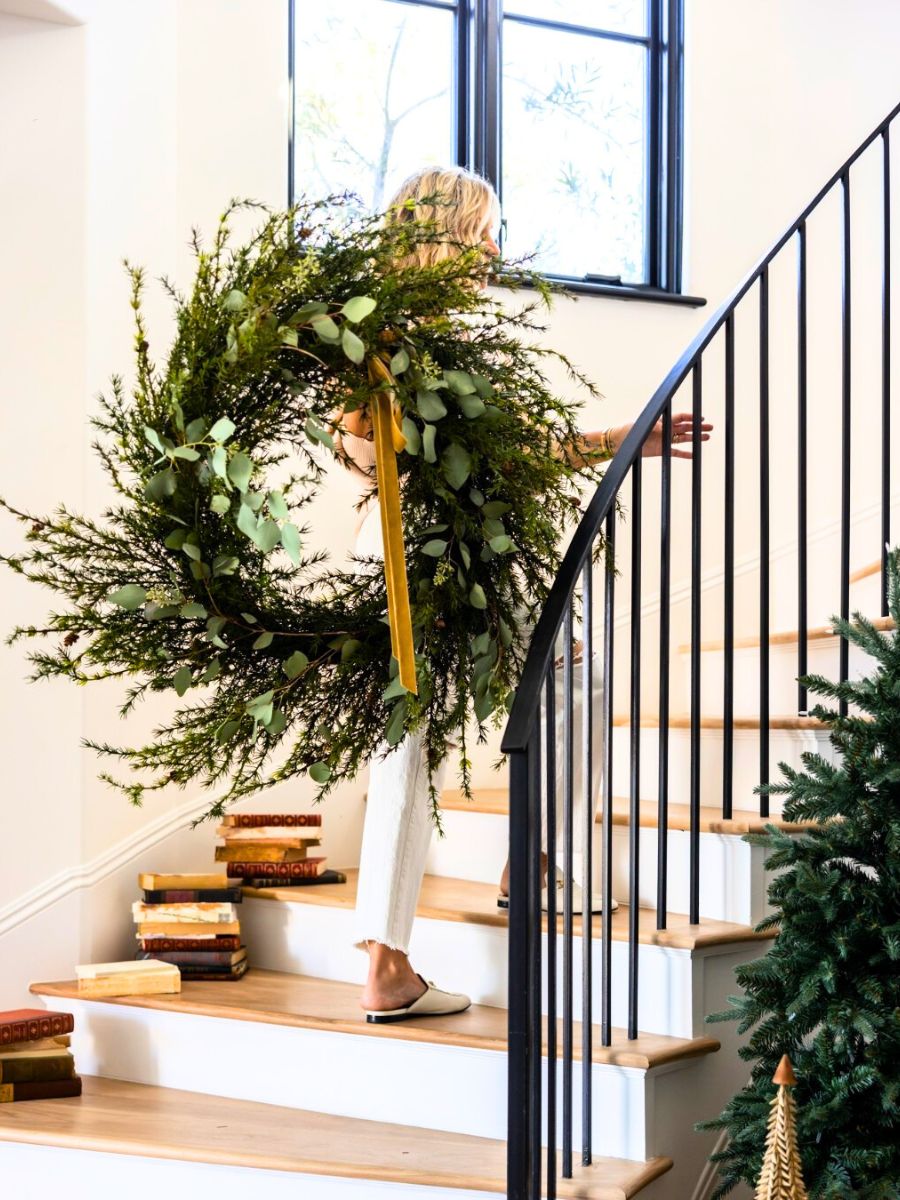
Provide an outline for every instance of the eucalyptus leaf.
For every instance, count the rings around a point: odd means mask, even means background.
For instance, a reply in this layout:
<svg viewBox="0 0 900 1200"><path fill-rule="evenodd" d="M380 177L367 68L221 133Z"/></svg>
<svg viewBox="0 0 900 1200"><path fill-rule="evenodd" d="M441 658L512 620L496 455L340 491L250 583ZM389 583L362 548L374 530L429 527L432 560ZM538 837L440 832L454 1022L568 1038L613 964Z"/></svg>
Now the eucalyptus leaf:
<svg viewBox="0 0 900 1200"><path fill-rule="evenodd" d="M403 416L401 424L402 432L406 442L405 448L408 453L414 456L418 455L421 449L421 436L417 425L409 416Z"/></svg>
<svg viewBox="0 0 900 1200"><path fill-rule="evenodd" d="M217 656L205 669L200 678L200 683L209 683L218 677L221 673L221 662Z"/></svg>
<svg viewBox="0 0 900 1200"><path fill-rule="evenodd" d="M265 500L264 493L249 489L242 495L243 502L248 505L254 513L259 513Z"/></svg>
<svg viewBox="0 0 900 1200"><path fill-rule="evenodd" d="M282 664L282 669L285 675L290 679L296 678L308 665L309 661L307 656L301 651L297 650L292 653Z"/></svg>
<svg viewBox="0 0 900 1200"><path fill-rule="evenodd" d="M185 542L182 547L183 553L189 558L195 561L201 561L202 556L200 548L196 545L192 543Z"/></svg>
<svg viewBox="0 0 900 1200"><path fill-rule="evenodd" d="M210 499L210 509L218 514L223 515L229 511L231 506L230 500L225 495L217 494Z"/></svg>
<svg viewBox="0 0 900 1200"><path fill-rule="evenodd" d="M485 404L477 395L465 395L459 397L458 402L460 408L468 419L474 419L482 415L485 411Z"/></svg>
<svg viewBox="0 0 900 1200"><path fill-rule="evenodd" d="M331 776L331 770L327 763L321 761L311 765L308 769L308 774L313 781L320 785L327 783Z"/></svg>
<svg viewBox="0 0 900 1200"><path fill-rule="evenodd" d="M159 434L149 426L145 426L143 431L147 441L156 449L161 453L165 452L163 444Z"/></svg>
<svg viewBox="0 0 900 1200"><path fill-rule="evenodd" d="M494 710L495 706L493 696L489 690L485 690L482 694L476 696L473 705L474 713L479 722L485 722Z"/></svg>
<svg viewBox="0 0 900 1200"><path fill-rule="evenodd" d="M197 602L190 602L183 605L179 611L180 615L184 618L206 618L208 615L207 609L201 604Z"/></svg>
<svg viewBox="0 0 900 1200"><path fill-rule="evenodd" d="M460 396L472 394L476 391L475 386L470 375L466 372L458 370L444 370L443 376L451 391Z"/></svg>
<svg viewBox="0 0 900 1200"><path fill-rule="evenodd" d="M498 536L491 538L489 544L492 550L498 554L504 554L514 549L514 545L510 537L506 533Z"/></svg>
<svg viewBox="0 0 900 1200"><path fill-rule="evenodd" d="M385 732L385 738L389 746L397 745L404 736L407 711L407 702L405 696L397 701L390 715Z"/></svg>
<svg viewBox="0 0 900 1200"><path fill-rule="evenodd" d="M264 727L269 736L276 737L286 728L287 720L285 714L279 709L273 709L271 720L265 723Z"/></svg>
<svg viewBox="0 0 900 1200"><path fill-rule="evenodd" d="M263 649L268 647L274 639L274 634L271 632L263 632L252 643L253 649Z"/></svg>
<svg viewBox="0 0 900 1200"><path fill-rule="evenodd" d="M422 432L423 453L425 461L432 464L437 462L437 458L435 448L436 428L432 425L426 425Z"/></svg>
<svg viewBox="0 0 900 1200"><path fill-rule="evenodd" d="M255 615L245 611L242 611L240 615L246 623L253 625L257 624L258 620Z"/></svg>
<svg viewBox="0 0 900 1200"><path fill-rule="evenodd" d="M175 529L165 539L164 544L167 548L175 550L180 549L184 543L188 532L184 529Z"/></svg>
<svg viewBox="0 0 900 1200"><path fill-rule="evenodd" d="M247 298L245 294L237 289L232 289L226 296L223 302L223 306L227 311L234 312L240 311L244 309L247 303Z"/></svg>
<svg viewBox="0 0 900 1200"><path fill-rule="evenodd" d="M493 388L489 381L484 377L478 374L472 374L471 379L477 393L482 399L487 400L493 395Z"/></svg>
<svg viewBox="0 0 900 1200"><path fill-rule="evenodd" d="M455 442L450 444L441 456L441 465L444 476L454 490L458 490L470 475L472 462L470 453L461 445Z"/></svg>
<svg viewBox="0 0 900 1200"><path fill-rule="evenodd" d="M343 306L341 310L342 315L349 321L355 323L360 322L372 313L376 307L376 301L369 296L355 296L348 300Z"/></svg>
<svg viewBox="0 0 900 1200"><path fill-rule="evenodd" d="M471 553L469 548L465 542L460 541L458 547L461 559L466 570L470 569L471 563Z"/></svg>
<svg viewBox="0 0 900 1200"><path fill-rule="evenodd" d="M227 741L238 731L240 724L239 720L230 719L221 723L216 730L215 735L217 741L221 744Z"/></svg>
<svg viewBox="0 0 900 1200"><path fill-rule="evenodd" d="M330 432L322 426L318 419L311 416L306 422L304 427L307 434L312 440L319 441L333 451L334 449L334 441Z"/></svg>
<svg viewBox="0 0 900 1200"><path fill-rule="evenodd" d="M438 557L442 556L446 549L448 544L446 540L435 539L427 542L422 548L422 553L431 557Z"/></svg>
<svg viewBox="0 0 900 1200"><path fill-rule="evenodd" d="M210 464L215 475L227 481L227 469L228 465L227 454L223 446L216 446L213 450L210 456Z"/></svg>
<svg viewBox="0 0 900 1200"><path fill-rule="evenodd" d="M233 575L239 564L239 558L229 555L219 555L215 557L212 565L212 569L214 577Z"/></svg>
<svg viewBox="0 0 900 1200"><path fill-rule="evenodd" d="M356 639L349 638L341 645L341 661L345 662L351 658L362 646L362 642Z"/></svg>
<svg viewBox="0 0 900 1200"><path fill-rule="evenodd" d="M220 417L213 425L209 431L209 438L218 443L223 443L227 441L235 431L236 426L228 417Z"/></svg>
<svg viewBox="0 0 900 1200"><path fill-rule="evenodd" d="M253 469L253 463L247 454L239 450L229 461L227 471L228 477L241 492L246 491Z"/></svg>
<svg viewBox="0 0 900 1200"><path fill-rule="evenodd" d="M160 501L174 494L177 484L175 472L169 467L155 474L148 482L145 489L147 495L155 500Z"/></svg>
<svg viewBox="0 0 900 1200"><path fill-rule="evenodd" d="M477 489L474 488L469 490L469 498L475 506L480 507L484 505L485 501L484 495Z"/></svg>
<svg viewBox="0 0 900 1200"><path fill-rule="evenodd" d="M299 339L297 330L288 326L280 326L279 333L282 344L291 346L297 348Z"/></svg>
<svg viewBox="0 0 900 1200"><path fill-rule="evenodd" d="M146 591L142 586L135 584L127 584L109 595L107 598L110 602L130 611L135 610L143 605L146 599Z"/></svg>
<svg viewBox="0 0 900 1200"><path fill-rule="evenodd" d="M282 542L282 530L276 522L271 520L265 520L260 525L255 539L256 543L263 553L267 553Z"/></svg>
<svg viewBox="0 0 900 1200"><path fill-rule="evenodd" d="M389 684L383 693L382 698L386 703L408 694L408 689L400 682L399 677L395 677Z"/></svg>
<svg viewBox="0 0 900 1200"><path fill-rule="evenodd" d="M186 666L182 666L175 674L173 681L173 685L178 695L183 696L192 684L192 672L190 667Z"/></svg>
<svg viewBox="0 0 900 1200"><path fill-rule="evenodd" d="M366 351L365 343L348 327L344 327L341 334L341 342L343 350L347 357L353 362L360 365L364 360Z"/></svg>
<svg viewBox="0 0 900 1200"><path fill-rule="evenodd" d="M449 528L448 523L438 523L430 526L422 530L419 535L424 537L444 532Z"/></svg>
<svg viewBox="0 0 900 1200"><path fill-rule="evenodd" d="M340 340L340 332L337 325L331 317L323 315L314 317L311 322L313 329L321 341L334 343Z"/></svg>
<svg viewBox="0 0 900 1200"><path fill-rule="evenodd" d="M390 368L391 372L394 376L398 376L407 370L410 364L410 358L406 349L402 346L392 357L390 363Z"/></svg>
<svg viewBox="0 0 900 1200"><path fill-rule="evenodd" d="M258 519L249 506L244 503L240 505L236 522L237 528L252 540L256 541L258 524Z"/></svg>
<svg viewBox="0 0 900 1200"><path fill-rule="evenodd" d="M200 417L191 421L188 425L185 431L185 438L188 443L193 443L199 441L203 438L207 428L205 418Z"/></svg>
<svg viewBox="0 0 900 1200"><path fill-rule="evenodd" d="M477 583L473 585L469 595L469 602L472 607L479 610L483 610L487 608L487 601L485 593L481 585Z"/></svg>
<svg viewBox="0 0 900 1200"><path fill-rule="evenodd" d="M447 413L447 409L441 397L435 391L424 389L418 389L416 393L416 403L419 414L427 421L434 421L442 419Z"/></svg>
<svg viewBox="0 0 900 1200"><path fill-rule="evenodd" d="M279 491L269 491L267 498L269 511L274 518L281 519L287 519L289 515L289 511L283 494Z"/></svg>
<svg viewBox="0 0 900 1200"><path fill-rule="evenodd" d="M301 548L299 531L293 523L287 522L281 527L280 534L281 543L285 551L295 566L300 566Z"/></svg>
<svg viewBox="0 0 900 1200"><path fill-rule="evenodd" d="M307 322L311 317L326 313L328 312L328 306L325 302L313 301L305 304L295 312L292 315L289 319L291 323L300 324Z"/></svg>
<svg viewBox="0 0 900 1200"><path fill-rule="evenodd" d="M183 460L193 462L198 461L201 456L197 450L189 446L177 446L172 452L172 457Z"/></svg>
<svg viewBox="0 0 900 1200"><path fill-rule="evenodd" d="M498 518L511 510L511 505L505 502L499 501L491 501L485 504L482 511L484 516L490 518Z"/></svg>

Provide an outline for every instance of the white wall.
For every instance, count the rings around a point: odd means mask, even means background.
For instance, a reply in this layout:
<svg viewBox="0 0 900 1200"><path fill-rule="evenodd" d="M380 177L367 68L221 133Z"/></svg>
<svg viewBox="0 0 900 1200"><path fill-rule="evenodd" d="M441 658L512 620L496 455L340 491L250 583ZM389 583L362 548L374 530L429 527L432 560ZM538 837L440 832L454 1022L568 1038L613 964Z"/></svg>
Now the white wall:
<svg viewBox="0 0 900 1200"><path fill-rule="evenodd" d="M0 17L0 222L5 234L5 285L0 291L0 389L4 438L0 439L0 493L40 513L59 500L97 514L110 497L88 446L87 416L111 373L131 369L131 334L123 256L184 283L190 278L189 226L210 230L228 198L244 194L278 205L284 202L286 171L285 0L89 0L36 7L18 0L18 17ZM587 426L617 424L634 416L713 308L845 155L896 101L900 8L890 0L755 0L751 3L687 0L687 289L710 299L705 310L591 298L557 304L547 338L595 377L608 399L585 414ZM161 795L139 811L96 780L97 761L77 747L80 733L136 742L168 708L160 705L121 726L115 712L121 689L106 684L75 693L61 683L26 686L21 650L0 649L2 744L8 783L3 815L20 831L0 881L0 939L27 900L42 912L53 897L87 897L79 949L65 935L40 969L68 973L79 956L123 952L137 867L209 866L211 831L178 834L205 798L192 793ZM335 865L356 858L365 780L327 802L326 850ZM350 543L352 480L336 472L317 507L318 532L327 544ZM823 376L816 426L824 454L833 441L833 308L824 303L817 345ZM51 599L7 575L1 587L3 628L41 618ZM32 964L0 940L0 1003L19 999ZM169 312L159 290L150 289L151 344L164 349ZM306 786L293 782L263 801L291 807L308 801ZM717 504L709 503L707 563L721 562ZM84 23L74 28L21 16L52 17L58 11ZM772 354L789 374L790 338ZM752 555L752 488L748 484L747 546ZM833 261L817 287L822 296L835 282ZM19 532L3 520L3 546L14 544ZM789 426L791 397L773 393ZM653 465L647 471L647 505L653 503ZM685 575L686 557L676 556L676 581ZM750 439L739 444L748 463L754 458ZM752 372L741 382L750 403ZM711 387L709 416L719 401Z"/></svg>

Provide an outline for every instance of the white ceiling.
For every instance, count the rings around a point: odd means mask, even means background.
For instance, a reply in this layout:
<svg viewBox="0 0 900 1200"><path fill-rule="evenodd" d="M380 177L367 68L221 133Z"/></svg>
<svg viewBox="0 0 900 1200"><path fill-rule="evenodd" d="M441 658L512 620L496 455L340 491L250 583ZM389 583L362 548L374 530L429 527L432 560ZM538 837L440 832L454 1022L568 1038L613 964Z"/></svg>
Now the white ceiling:
<svg viewBox="0 0 900 1200"><path fill-rule="evenodd" d="M69 25L81 24L85 18L78 10L84 6L78 3L72 4L67 2L59 3L54 0L0 0L0 14L7 14L20 17Z"/></svg>

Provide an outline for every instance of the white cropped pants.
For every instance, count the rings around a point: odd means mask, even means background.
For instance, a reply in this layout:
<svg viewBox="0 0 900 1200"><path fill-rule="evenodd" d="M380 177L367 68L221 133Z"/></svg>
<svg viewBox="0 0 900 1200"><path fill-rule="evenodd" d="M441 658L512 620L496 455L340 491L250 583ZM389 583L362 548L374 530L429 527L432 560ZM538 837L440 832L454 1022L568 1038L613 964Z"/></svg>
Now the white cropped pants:
<svg viewBox="0 0 900 1200"><path fill-rule="evenodd" d="M433 827L426 764L419 735L406 736L391 752L384 744L371 762L360 862L355 919L354 945L364 950L370 940L407 953ZM573 739L573 872L577 883L582 881L581 856L586 818L583 779L582 666L574 668ZM555 671L556 772L556 863L563 862L564 708L562 670ZM596 655L592 673L592 774L589 798L592 820L601 792L603 682ZM365 518L357 536L356 550L359 555L382 555L380 516L376 505ZM546 744L542 745L542 849L547 847ZM447 763L445 758L434 784L440 790ZM545 712L542 706L541 727L546 731ZM504 864L497 862L498 881Z"/></svg>

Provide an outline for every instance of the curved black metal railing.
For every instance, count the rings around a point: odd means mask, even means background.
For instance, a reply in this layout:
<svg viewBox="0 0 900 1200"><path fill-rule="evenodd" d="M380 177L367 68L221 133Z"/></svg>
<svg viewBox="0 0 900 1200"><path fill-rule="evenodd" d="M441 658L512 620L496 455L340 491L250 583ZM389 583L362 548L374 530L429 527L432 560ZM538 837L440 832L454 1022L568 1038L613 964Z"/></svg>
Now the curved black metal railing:
<svg viewBox="0 0 900 1200"><path fill-rule="evenodd" d="M604 914L611 908L614 690L616 667L614 610L616 577L606 560L602 592L602 653L595 653L593 617L594 549L602 537L611 556L616 552L616 501L630 483L629 792L627 1007L628 1038L638 1036L638 1012L641 755L640 750L642 631L642 448L659 421L664 426L660 486L657 830L668 829L672 548L677 522L672 503L671 431L674 396L690 382L693 435L690 500L690 655L689 922L700 921L701 711L701 572L704 486L701 427L704 392L704 357L718 334L724 341L724 526L722 752L721 805L723 818L731 818L734 800L736 323L744 302L755 290L758 300L754 373L758 372L759 674L759 782L769 782L770 705L771 335L770 270L788 245L795 244L797 468L797 676L806 674L809 595L808 546L809 473L808 220L834 192L840 199L840 540L839 611L846 619L850 603L851 437L853 366L851 170L881 138L880 234L881 612L887 617L886 556L890 539L891 471L891 125L900 112L899 104L849 157L698 334L646 405L608 468L573 537L537 626L501 747L510 759L509 1079L508 1195L511 1200L556 1196L556 1175L572 1176L575 959L573 904L576 668L582 689L580 766L583 795L583 894L591 896L593 879L593 721L602 722L602 807L600 879ZM602 918L599 951L599 1005L595 1005L592 921L581 922L581 1063L592 1062L592 1015L599 1008L601 1043L610 1045L614 982L611 921ZM542 955L541 830L545 819L551 875L556 859L557 802L563 803L562 954L558 965L557 937L549 937ZM592 1161L591 1070L581 1073L581 1161ZM666 926L668 837L658 834L656 924ZM561 635L563 727L558 737L556 675ZM542 1082L542 986L547 993L546 1087ZM548 888L547 929L558 929L556 888ZM589 701L601 661L604 699L597 713ZM578 606L582 614L581 654L573 643L573 613ZM840 640L840 679L848 676L848 643ZM806 711L806 690L798 684L797 711ZM562 756L562 796L557 798L557 759ZM562 1028L561 1065L557 1061L557 1016ZM769 816L768 796L760 796L759 815ZM542 1144L547 1152L546 1178L543 1183Z"/></svg>

